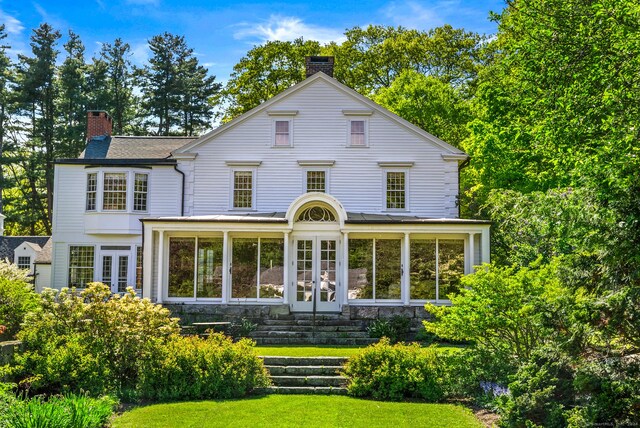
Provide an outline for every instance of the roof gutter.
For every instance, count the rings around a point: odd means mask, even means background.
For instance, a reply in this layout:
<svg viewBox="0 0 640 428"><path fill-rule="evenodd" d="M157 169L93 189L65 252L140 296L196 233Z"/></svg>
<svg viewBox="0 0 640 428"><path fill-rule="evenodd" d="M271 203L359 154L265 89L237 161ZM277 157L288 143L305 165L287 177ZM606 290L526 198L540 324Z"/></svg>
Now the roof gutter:
<svg viewBox="0 0 640 428"><path fill-rule="evenodd" d="M174 166L174 170L180 174L181 176L182 183L181 188L181 216L184 216L184 208L185 204L184 200L185 190L185 173L178 169L178 165L176 163Z"/></svg>

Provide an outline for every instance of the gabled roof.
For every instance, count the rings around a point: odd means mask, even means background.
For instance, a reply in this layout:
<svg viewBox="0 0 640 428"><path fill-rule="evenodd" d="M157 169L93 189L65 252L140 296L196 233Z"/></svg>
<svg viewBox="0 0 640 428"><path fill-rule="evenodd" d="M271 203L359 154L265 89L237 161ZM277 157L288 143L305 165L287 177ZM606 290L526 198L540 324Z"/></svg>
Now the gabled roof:
<svg viewBox="0 0 640 428"><path fill-rule="evenodd" d="M25 242L37 251L39 251L47 242L50 238L49 236L0 236L0 260L8 259L10 262L14 262L14 250Z"/></svg>
<svg viewBox="0 0 640 428"><path fill-rule="evenodd" d="M167 159L171 154L171 152L197 139L197 137L163 136L98 136L91 139L78 159Z"/></svg>
<svg viewBox="0 0 640 428"><path fill-rule="evenodd" d="M186 144L173 152L177 154L185 153L216 136L221 134L229 129L238 125L248 119L263 111L273 104L303 89L317 81L322 80L330 84L340 91L363 103L376 112L404 127L410 131L422 137L449 154L465 155L465 153L395 114L333 78L328 76L322 72L318 72L310 77L294 85L277 95L238 117L208 133Z"/></svg>

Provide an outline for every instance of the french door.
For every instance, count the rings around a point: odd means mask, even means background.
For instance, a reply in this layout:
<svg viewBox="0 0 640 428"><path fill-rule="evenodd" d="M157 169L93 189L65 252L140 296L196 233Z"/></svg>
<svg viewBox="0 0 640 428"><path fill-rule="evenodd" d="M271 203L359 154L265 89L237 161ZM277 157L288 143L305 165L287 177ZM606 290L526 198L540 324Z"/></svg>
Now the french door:
<svg viewBox="0 0 640 428"><path fill-rule="evenodd" d="M339 237L311 236L302 236L294 239L294 262L292 310L300 312L336 312L340 310L339 299L339 273L338 264L339 256L338 251Z"/></svg>
<svg viewBox="0 0 640 428"><path fill-rule="evenodd" d="M125 292L128 285L132 285L129 281L129 263L130 253L127 251L102 251L100 256L101 258L101 282L110 287L113 293L121 293Z"/></svg>

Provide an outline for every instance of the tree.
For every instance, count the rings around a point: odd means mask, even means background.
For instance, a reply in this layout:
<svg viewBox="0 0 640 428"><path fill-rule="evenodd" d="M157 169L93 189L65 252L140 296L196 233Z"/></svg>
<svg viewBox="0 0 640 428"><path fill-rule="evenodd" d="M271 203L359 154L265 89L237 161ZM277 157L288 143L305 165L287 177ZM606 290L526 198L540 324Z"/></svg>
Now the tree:
<svg viewBox="0 0 640 428"><path fill-rule="evenodd" d="M372 99L377 103L450 144L458 147L468 134L466 126L472 117L469 103L450 85L432 76L426 76L415 71L409 69L402 72L391 84L388 88L381 88Z"/></svg>
<svg viewBox="0 0 640 428"><path fill-rule="evenodd" d="M164 33L153 37L149 42L149 46L153 54L149 61L150 65L137 70L138 79L143 95L143 107L146 111L147 123L157 125L157 135L170 135L176 133L190 135L195 131L206 127L207 121L212 116L211 107L206 104L219 90L219 85L214 82L215 77L206 77L206 69L199 65L192 49L187 46L183 36L176 36L169 33Z"/></svg>
<svg viewBox="0 0 640 428"><path fill-rule="evenodd" d="M106 43L102 45L99 63L95 70L104 72L105 88L105 104L98 108L109 112L113 118L113 133L117 135L125 134L131 130L131 123L135 115L132 67L129 58L131 56L130 45L123 42L121 38L117 38L113 44ZM100 76L99 72L96 76Z"/></svg>
<svg viewBox="0 0 640 428"><path fill-rule="evenodd" d="M4 45L4 40L7 36L4 23L0 27L0 213L4 213L3 196L5 184L5 179L3 165L5 162L4 158L5 140L9 120L11 96L9 84L13 77L12 74L10 58L5 54L9 46Z"/></svg>
<svg viewBox="0 0 640 428"><path fill-rule="evenodd" d="M293 41L269 41L262 45L255 46L234 66L233 71L221 95L222 100L226 104L222 119L224 121L228 121L246 112L291 86L305 79L305 56L320 55L321 49L319 42L299 38Z"/></svg>

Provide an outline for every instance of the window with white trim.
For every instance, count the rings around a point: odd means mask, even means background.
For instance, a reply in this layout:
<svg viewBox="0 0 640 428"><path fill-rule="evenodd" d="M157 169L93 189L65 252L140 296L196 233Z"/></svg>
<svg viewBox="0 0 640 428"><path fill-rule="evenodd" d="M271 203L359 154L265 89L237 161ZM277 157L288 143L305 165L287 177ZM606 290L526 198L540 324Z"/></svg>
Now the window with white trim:
<svg viewBox="0 0 640 428"><path fill-rule="evenodd" d="M385 206L387 210L406 210L407 206L406 201L406 171L385 171Z"/></svg>
<svg viewBox="0 0 640 428"><path fill-rule="evenodd" d="M31 269L31 257L29 256L18 256L17 260L17 264L18 268L23 269Z"/></svg>
<svg viewBox="0 0 640 428"><path fill-rule="evenodd" d="M326 192L327 186L327 175L325 170L307 170L306 173L306 192Z"/></svg>
<svg viewBox="0 0 640 428"><path fill-rule="evenodd" d="M103 184L103 200L102 211L126 211L127 207L127 173L104 173Z"/></svg>
<svg viewBox="0 0 640 428"><path fill-rule="evenodd" d="M367 122L364 120L349 120L349 146L354 147L365 147L368 145L367 136Z"/></svg>
<svg viewBox="0 0 640 428"><path fill-rule="evenodd" d="M292 131L292 120L274 120L274 146L281 147L287 147L291 146L292 141L291 137Z"/></svg>
<svg viewBox="0 0 640 428"><path fill-rule="evenodd" d="M348 300L399 300L401 296L402 260L402 239L349 239L348 249L349 253L348 294Z"/></svg>
<svg viewBox="0 0 640 428"><path fill-rule="evenodd" d="M254 175L252 170L235 170L233 173L233 209L253 209L253 203Z"/></svg>
<svg viewBox="0 0 640 428"><path fill-rule="evenodd" d="M449 295L460 291L460 279L464 275L465 247L463 239L444 239L435 238L431 239L410 239L410 300L438 300L449 299Z"/></svg>
<svg viewBox="0 0 640 428"><path fill-rule="evenodd" d="M78 245L69 247L69 286L72 287L84 288L88 282L94 282L94 246L81 246Z"/></svg>
<svg viewBox="0 0 640 428"><path fill-rule="evenodd" d="M148 174L139 173L135 173L134 177L134 181L133 200L134 198L133 207L134 211L140 211L142 212L147 211L147 205L148 183Z"/></svg>
<svg viewBox="0 0 640 428"><path fill-rule="evenodd" d="M86 211L96 211L97 191L97 173L89 173L87 175L86 198Z"/></svg>
<svg viewBox="0 0 640 428"><path fill-rule="evenodd" d="M232 242L231 289L231 299L282 299L284 295L284 238L265 238L259 237L257 238L234 238Z"/></svg>

